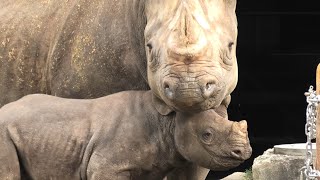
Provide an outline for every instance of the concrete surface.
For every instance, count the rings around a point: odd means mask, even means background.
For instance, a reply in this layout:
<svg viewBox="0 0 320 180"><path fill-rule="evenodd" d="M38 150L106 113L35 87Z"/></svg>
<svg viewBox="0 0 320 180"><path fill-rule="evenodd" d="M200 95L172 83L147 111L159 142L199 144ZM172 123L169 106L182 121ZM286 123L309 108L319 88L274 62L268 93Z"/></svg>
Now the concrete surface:
<svg viewBox="0 0 320 180"><path fill-rule="evenodd" d="M300 180L300 169L304 166L305 156L305 144L289 144L285 145L274 146L276 148L265 150L264 154L256 158L254 161L252 168L253 179L256 180L270 180L268 179L277 180ZM315 158L315 153L313 157Z"/></svg>

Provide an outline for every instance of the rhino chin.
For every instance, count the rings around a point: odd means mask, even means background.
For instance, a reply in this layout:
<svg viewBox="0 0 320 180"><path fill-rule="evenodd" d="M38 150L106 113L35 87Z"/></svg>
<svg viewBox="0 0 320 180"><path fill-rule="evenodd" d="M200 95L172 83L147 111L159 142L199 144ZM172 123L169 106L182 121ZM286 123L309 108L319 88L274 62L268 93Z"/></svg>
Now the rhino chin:
<svg viewBox="0 0 320 180"><path fill-rule="evenodd" d="M169 104L177 110L181 112L198 112L205 111L211 109L216 109L222 102L224 98L224 96L223 95L219 96L221 95L217 96L207 99L202 98L201 96L197 98L190 98L186 97L173 100L175 101L169 100L164 98L165 102L165 103Z"/></svg>
<svg viewBox="0 0 320 180"><path fill-rule="evenodd" d="M239 166L242 162L235 162L231 163L227 163L222 165L222 164L219 166L211 167L207 169L209 169L217 171L226 171Z"/></svg>
<svg viewBox="0 0 320 180"><path fill-rule="evenodd" d="M235 159L231 157L225 157L214 155L216 156L212 156L210 160L210 158L205 160L206 159L198 160L193 160L203 167L204 167L211 170L218 171L225 171L229 170L238 166L244 162L244 160Z"/></svg>

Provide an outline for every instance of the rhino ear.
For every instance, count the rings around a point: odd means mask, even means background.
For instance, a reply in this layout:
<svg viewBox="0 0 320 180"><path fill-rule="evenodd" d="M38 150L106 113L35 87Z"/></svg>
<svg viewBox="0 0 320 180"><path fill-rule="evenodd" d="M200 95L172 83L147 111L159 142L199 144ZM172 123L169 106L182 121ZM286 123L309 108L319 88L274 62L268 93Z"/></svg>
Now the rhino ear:
<svg viewBox="0 0 320 180"><path fill-rule="evenodd" d="M221 104L225 106L227 109L231 101L231 95L227 95L224 100L223 100Z"/></svg>
<svg viewBox="0 0 320 180"><path fill-rule="evenodd" d="M215 110L218 114L224 118L228 118L227 109L229 105L231 100L231 96L229 95L225 97L225 98L220 105L221 106L218 106Z"/></svg>
<svg viewBox="0 0 320 180"><path fill-rule="evenodd" d="M152 95L152 102L157 111L162 115L167 115L174 111L171 107L170 107L157 97L154 95Z"/></svg>

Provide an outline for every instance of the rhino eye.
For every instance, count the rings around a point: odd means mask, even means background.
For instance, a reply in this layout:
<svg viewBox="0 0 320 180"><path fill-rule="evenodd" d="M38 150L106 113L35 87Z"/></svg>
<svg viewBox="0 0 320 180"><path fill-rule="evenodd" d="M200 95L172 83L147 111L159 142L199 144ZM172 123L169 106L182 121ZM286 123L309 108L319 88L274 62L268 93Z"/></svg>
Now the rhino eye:
<svg viewBox="0 0 320 180"><path fill-rule="evenodd" d="M235 42L229 42L228 47L228 48L231 53L234 43Z"/></svg>
<svg viewBox="0 0 320 180"><path fill-rule="evenodd" d="M219 53L221 53L221 57L223 60L224 64L229 65L227 66L232 66L233 63L232 58L232 51L234 44L234 42L229 42L228 45L227 49L228 47L228 49L223 50Z"/></svg>
<svg viewBox="0 0 320 180"><path fill-rule="evenodd" d="M204 142L207 143L211 143L213 139L213 135L211 127L210 129L208 129L203 132L201 137Z"/></svg>
<svg viewBox="0 0 320 180"><path fill-rule="evenodd" d="M153 47L151 43L148 43L147 46L149 51L148 58L148 62L150 62L149 67L151 70L152 71L156 71L158 69L160 56L160 50L156 49L152 49Z"/></svg>
<svg viewBox="0 0 320 180"><path fill-rule="evenodd" d="M151 43L147 43L147 45L146 45L148 49L149 53L151 53L153 47Z"/></svg>

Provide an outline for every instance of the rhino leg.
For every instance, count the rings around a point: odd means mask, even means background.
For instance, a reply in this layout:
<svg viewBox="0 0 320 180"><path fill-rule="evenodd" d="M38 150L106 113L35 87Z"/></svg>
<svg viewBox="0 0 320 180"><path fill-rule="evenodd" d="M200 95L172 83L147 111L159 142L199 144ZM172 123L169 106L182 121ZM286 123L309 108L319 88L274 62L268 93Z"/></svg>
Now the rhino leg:
<svg viewBox="0 0 320 180"><path fill-rule="evenodd" d="M16 149L13 143L6 130L0 129L0 163L1 161L0 168L0 179L3 180L20 180L21 178L20 173L20 169L18 157Z"/></svg>
<svg viewBox="0 0 320 180"><path fill-rule="evenodd" d="M87 169L87 180L129 180L131 179L130 174L128 171L124 171L120 173L118 173L121 167L118 166L113 163L111 163L103 156L99 155L99 153L93 153L90 158Z"/></svg>
<svg viewBox="0 0 320 180"><path fill-rule="evenodd" d="M174 169L171 173L167 175L167 180L205 180L209 171L209 169L204 168L192 163L191 163L186 166L179 168Z"/></svg>

